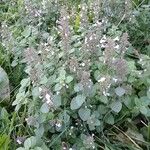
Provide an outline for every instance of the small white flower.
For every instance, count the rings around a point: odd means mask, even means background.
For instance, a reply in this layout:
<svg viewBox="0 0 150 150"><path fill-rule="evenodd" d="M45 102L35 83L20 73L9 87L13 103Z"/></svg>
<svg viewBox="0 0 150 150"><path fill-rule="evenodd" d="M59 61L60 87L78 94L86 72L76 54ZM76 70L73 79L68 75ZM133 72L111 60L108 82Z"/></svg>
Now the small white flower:
<svg viewBox="0 0 150 150"><path fill-rule="evenodd" d="M110 94L105 91L103 91L103 95L106 96L110 96Z"/></svg>
<svg viewBox="0 0 150 150"><path fill-rule="evenodd" d="M39 92L43 91L42 90L41 86L40 88L39 86Z"/></svg>
<svg viewBox="0 0 150 150"><path fill-rule="evenodd" d="M105 48L106 46L106 44L102 44L101 47L101 48Z"/></svg>
<svg viewBox="0 0 150 150"><path fill-rule="evenodd" d="M93 38L91 35L89 39L92 40Z"/></svg>
<svg viewBox="0 0 150 150"><path fill-rule="evenodd" d="M50 101L50 95L48 94L46 94L45 97L47 101Z"/></svg>
<svg viewBox="0 0 150 150"><path fill-rule="evenodd" d="M54 55L54 51L52 51L51 54Z"/></svg>
<svg viewBox="0 0 150 150"><path fill-rule="evenodd" d="M69 134L70 135L72 135L71 131Z"/></svg>
<svg viewBox="0 0 150 150"><path fill-rule="evenodd" d="M74 150L71 148L69 148L69 150Z"/></svg>
<svg viewBox="0 0 150 150"><path fill-rule="evenodd" d="M113 48L119 49L119 45L117 45Z"/></svg>
<svg viewBox="0 0 150 150"><path fill-rule="evenodd" d="M100 42L101 44L106 42L106 40L105 39L101 39Z"/></svg>
<svg viewBox="0 0 150 150"><path fill-rule="evenodd" d="M56 123L56 127L60 128L62 125L61 123Z"/></svg>
<svg viewBox="0 0 150 150"><path fill-rule="evenodd" d="M23 144L21 143L23 142L18 139L16 140L18 144Z"/></svg>
<svg viewBox="0 0 150 150"><path fill-rule="evenodd" d="M98 82L103 82L107 79L104 77L103 77L99 79Z"/></svg>
<svg viewBox="0 0 150 150"><path fill-rule="evenodd" d="M113 81L115 81L115 83L119 80L117 78L113 78Z"/></svg>
<svg viewBox="0 0 150 150"><path fill-rule="evenodd" d="M81 66L84 67L85 65L85 63L82 63Z"/></svg>
<svg viewBox="0 0 150 150"><path fill-rule="evenodd" d="M58 91L57 90L56 95L59 95L61 93Z"/></svg>
<svg viewBox="0 0 150 150"><path fill-rule="evenodd" d="M39 49L38 54L41 54L43 52L40 50Z"/></svg>
<svg viewBox="0 0 150 150"><path fill-rule="evenodd" d="M66 86L66 84L64 83L61 85Z"/></svg>
<svg viewBox="0 0 150 150"><path fill-rule="evenodd" d="M119 41L119 37L118 36L113 40L115 41Z"/></svg>

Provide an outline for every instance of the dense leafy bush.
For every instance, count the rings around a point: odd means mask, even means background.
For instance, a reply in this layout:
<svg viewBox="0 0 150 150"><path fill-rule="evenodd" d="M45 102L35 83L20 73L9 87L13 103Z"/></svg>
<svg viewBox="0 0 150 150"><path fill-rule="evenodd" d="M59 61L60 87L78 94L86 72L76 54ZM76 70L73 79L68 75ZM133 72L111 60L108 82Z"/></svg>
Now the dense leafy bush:
<svg viewBox="0 0 150 150"><path fill-rule="evenodd" d="M149 35L149 7L148 2L143 5L143 2L126 0L124 1L102 1L98 0L85 2L80 1L26 0L2 1L1 32L1 41L0 60L2 67L6 69L10 79L10 92L11 106L7 104L1 106L0 111L1 136L0 141L0 149L7 149L28 150L45 150L50 149L59 150L75 150L94 149L117 150L128 149L132 150L149 149L149 141L150 137L149 133L150 101L150 70ZM144 43L144 47L140 46ZM143 37L143 39L138 38Z"/></svg>

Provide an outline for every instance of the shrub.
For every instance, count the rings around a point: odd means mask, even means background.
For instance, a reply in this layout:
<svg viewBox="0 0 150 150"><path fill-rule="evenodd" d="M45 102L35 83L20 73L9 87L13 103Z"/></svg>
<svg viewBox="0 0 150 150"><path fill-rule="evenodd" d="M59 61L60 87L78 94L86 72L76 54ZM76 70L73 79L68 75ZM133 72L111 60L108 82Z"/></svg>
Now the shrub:
<svg viewBox="0 0 150 150"><path fill-rule="evenodd" d="M150 69L150 56L146 53L142 54L135 49L129 39L129 35L131 34L131 30L125 32L120 26L125 26L130 19L133 7L129 1L121 2L116 2L110 1L107 7L105 2L97 0L94 2L82 2L72 6L72 2L42 0L44 1L25 0L19 1L9 2L8 10L3 13L3 17L9 17L2 22L2 44L7 52L12 58L11 67L16 67L21 66L24 71L20 82L20 86L12 103L15 113L13 123L15 127L10 131L17 143L17 150L41 149L71 149L114 149L118 150L123 149L139 149L146 148L149 138L145 133L149 129L148 120L150 115L150 111L149 107L150 103ZM142 128L138 126L142 121Z"/></svg>

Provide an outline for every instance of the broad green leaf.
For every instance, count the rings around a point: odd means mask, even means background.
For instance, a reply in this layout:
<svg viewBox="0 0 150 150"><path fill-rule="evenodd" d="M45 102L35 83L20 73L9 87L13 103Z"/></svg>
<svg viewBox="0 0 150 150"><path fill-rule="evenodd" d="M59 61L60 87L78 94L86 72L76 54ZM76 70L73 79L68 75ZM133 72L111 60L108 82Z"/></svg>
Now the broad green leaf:
<svg viewBox="0 0 150 150"><path fill-rule="evenodd" d="M78 92L83 90L83 85L80 83L76 84L75 83L74 90L76 92Z"/></svg>
<svg viewBox="0 0 150 150"><path fill-rule="evenodd" d="M89 118L91 114L91 110L87 108L83 108L79 109L78 113L80 117L83 121L87 121Z"/></svg>
<svg viewBox="0 0 150 150"><path fill-rule="evenodd" d="M61 96L59 95L54 95L53 98L53 102L56 107L62 106L61 105Z"/></svg>
<svg viewBox="0 0 150 150"><path fill-rule="evenodd" d="M98 108L98 112L103 115L104 113L105 115L108 110L108 108L104 105L99 105Z"/></svg>
<svg viewBox="0 0 150 150"><path fill-rule="evenodd" d="M30 85L30 78L26 78L21 80L21 85L22 87L26 87Z"/></svg>
<svg viewBox="0 0 150 150"><path fill-rule="evenodd" d="M35 131L34 131L37 137L40 138L42 137L44 133L44 128L42 124L39 128L35 129Z"/></svg>
<svg viewBox="0 0 150 150"><path fill-rule="evenodd" d="M61 68L59 77L61 80L65 80L66 76L66 72L63 68L62 70Z"/></svg>
<svg viewBox="0 0 150 150"><path fill-rule="evenodd" d="M71 76L67 76L65 82L66 80L67 85L68 84L73 80L73 77Z"/></svg>
<svg viewBox="0 0 150 150"><path fill-rule="evenodd" d="M120 101L116 101L111 104L111 108L114 112L119 113L121 111L122 107L122 103Z"/></svg>
<svg viewBox="0 0 150 150"><path fill-rule="evenodd" d="M121 87L117 87L115 90L115 93L120 97L124 95L125 93L125 89Z"/></svg>
<svg viewBox="0 0 150 150"><path fill-rule="evenodd" d="M24 143L24 145L25 149L29 149L34 147L37 143L36 141L36 137L32 136L31 137L26 139Z"/></svg>
<svg viewBox="0 0 150 150"><path fill-rule="evenodd" d="M100 99L100 101L104 103L105 104L109 103L108 102L108 100L107 96L101 96Z"/></svg>
<svg viewBox="0 0 150 150"><path fill-rule="evenodd" d="M47 103L45 103L41 106L40 111L43 113L48 113L49 111L49 107Z"/></svg>
<svg viewBox="0 0 150 150"><path fill-rule="evenodd" d="M98 70L97 69L94 73L94 77L96 81L97 80L98 81L101 77L102 75L100 71Z"/></svg>
<svg viewBox="0 0 150 150"><path fill-rule="evenodd" d="M26 38L30 36L31 32L31 26L27 26L22 33L22 35Z"/></svg>
<svg viewBox="0 0 150 150"><path fill-rule="evenodd" d="M143 106L147 106L150 105L150 99L146 96L142 96L140 99L141 102Z"/></svg>
<svg viewBox="0 0 150 150"><path fill-rule="evenodd" d="M128 67L129 72L133 72L131 71L136 70L135 61L127 61Z"/></svg>
<svg viewBox="0 0 150 150"><path fill-rule="evenodd" d="M33 87L32 92L33 99L34 98L36 99L39 98L40 94L39 87Z"/></svg>
<svg viewBox="0 0 150 150"><path fill-rule="evenodd" d="M60 91L62 89L62 85L59 83L57 83L54 88L54 91Z"/></svg>
<svg viewBox="0 0 150 150"><path fill-rule="evenodd" d="M136 106L139 107L143 104L142 103L140 99L136 97L135 97L134 101Z"/></svg>
<svg viewBox="0 0 150 150"><path fill-rule="evenodd" d="M74 110L80 108L85 101L86 97L83 95L77 95L76 97L72 99L70 106L72 110Z"/></svg>
<svg viewBox="0 0 150 150"><path fill-rule="evenodd" d="M64 123L68 123L70 121L70 117L66 111L64 111L64 112L59 114L59 119L63 121Z"/></svg>
<svg viewBox="0 0 150 150"><path fill-rule="evenodd" d="M146 113L148 112L146 107L145 106L141 106L140 108L140 112L144 115L148 114Z"/></svg>
<svg viewBox="0 0 150 150"><path fill-rule="evenodd" d="M110 114L106 116L105 121L107 123L113 125L114 123L114 118L112 114Z"/></svg>

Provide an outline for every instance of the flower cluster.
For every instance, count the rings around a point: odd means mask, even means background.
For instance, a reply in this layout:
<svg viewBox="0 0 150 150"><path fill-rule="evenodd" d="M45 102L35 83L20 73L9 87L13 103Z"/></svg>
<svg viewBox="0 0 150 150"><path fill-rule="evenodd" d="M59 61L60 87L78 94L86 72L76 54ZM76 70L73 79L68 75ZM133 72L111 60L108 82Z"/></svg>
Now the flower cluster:
<svg viewBox="0 0 150 150"><path fill-rule="evenodd" d="M63 50L67 53L69 52L70 48L70 36L71 32L70 34L69 22L69 18L70 18L65 7L62 7L60 12L60 16L61 15L59 20L58 22L59 26L60 34L62 41Z"/></svg>

